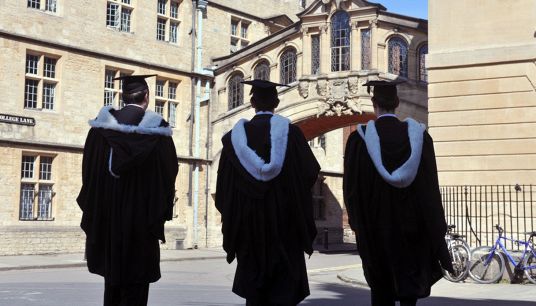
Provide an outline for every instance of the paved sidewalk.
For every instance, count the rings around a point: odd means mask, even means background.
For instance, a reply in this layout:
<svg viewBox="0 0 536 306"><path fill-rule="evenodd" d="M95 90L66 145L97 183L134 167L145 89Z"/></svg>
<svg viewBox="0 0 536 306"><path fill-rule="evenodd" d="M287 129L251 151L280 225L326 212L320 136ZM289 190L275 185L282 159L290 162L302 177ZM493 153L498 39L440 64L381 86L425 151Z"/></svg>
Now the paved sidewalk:
<svg viewBox="0 0 536 306"><path fill-rule="evenodd" d="M37 269L58 268L86 267L83 253L69 253L67 254L24 255L12 256L0 256L0 271ZM172 261L206 260L208 259L225 259L226 255L222 248L217 248L197 249L175 250L161 250L161 262ZM351 245L345 243L340 245L330 245L328 251L321 247L315 248L315 252L320 253L341 253L352 252L356 248Z"/></svg>
<svg viewBox="0 0 536 306"><path fill-rule="evenodd" d="M0 256L0 271L15 270L38 269L55 268L86 267L86 264L83 253L70 253L68 254L29 255L9 256ZM161 250L161 261L178 261L195 260L218 259L225 259L226 257L225 252L220 248L210 248L208 249L167 250Z"/></svg>

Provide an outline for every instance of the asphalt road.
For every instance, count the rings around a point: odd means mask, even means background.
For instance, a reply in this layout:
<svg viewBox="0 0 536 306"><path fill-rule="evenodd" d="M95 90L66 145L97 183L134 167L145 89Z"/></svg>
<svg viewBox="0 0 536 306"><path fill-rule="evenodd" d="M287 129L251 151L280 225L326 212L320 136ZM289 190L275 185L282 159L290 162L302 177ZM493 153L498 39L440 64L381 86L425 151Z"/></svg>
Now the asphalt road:
<svg viewBox="0 0 536 306"><path fill-rule="evenodd" d="M55 269L12 271L0 272L0 305L11 306L93 306L102 305L103 282L101 278L90 274L84 268L69 268L65 269ZM231 288L234 271L234 264L229 265L223 260L205 260L199 261L167 262L162 264L163 277L158 283L151 285L149 305L219 306L244 305L244 300L231 293ZM308 262L309 275L312 294L300 305L332 306L369 305L369 292L366 288L353 287L337 279L337 274L346 269L357 268L360 262L358 256L346 254L315 254ZM474 306L521 306L536 305L536 285L512 285L506 284L494 285L454 284L442 281L434 287L431 297L418 303L420 305L436 306L451 305Z"/></svg>

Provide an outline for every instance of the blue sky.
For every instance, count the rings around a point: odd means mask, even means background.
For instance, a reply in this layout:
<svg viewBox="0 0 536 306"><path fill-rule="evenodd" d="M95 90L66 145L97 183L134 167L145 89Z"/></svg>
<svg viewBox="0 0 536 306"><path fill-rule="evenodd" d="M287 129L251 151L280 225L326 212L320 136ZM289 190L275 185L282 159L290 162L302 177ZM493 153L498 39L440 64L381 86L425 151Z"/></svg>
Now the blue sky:
<svg viewBox="0 0 536 306"><path fill-rule="evenodd" d="M419 18L424 19L428 19L428 0L370 0L368 2L379 3L386 7L389 12L397 13L400 14ZM443 1L449 1L447 0L440 0Z"/></svg>

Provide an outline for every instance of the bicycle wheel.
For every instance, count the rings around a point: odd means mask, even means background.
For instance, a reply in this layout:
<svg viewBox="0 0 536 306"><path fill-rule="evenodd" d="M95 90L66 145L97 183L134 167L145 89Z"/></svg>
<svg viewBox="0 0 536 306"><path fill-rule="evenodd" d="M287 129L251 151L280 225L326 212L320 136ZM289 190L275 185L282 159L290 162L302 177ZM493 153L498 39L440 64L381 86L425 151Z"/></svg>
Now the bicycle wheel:
<svg viewBox="0 0 536 306"><path fill-rule="evenodd" d="M454 273L451 273L443 269L443 274L446 279L452 282L460 282L466 278L469 270L469 266L470 252L466 246L462 244L450 244L448 247L452 262L452 265L454 269Z"/></svg>
<svg viewBox="0 0 536 306"><path fill-rule="evenodd" d="M527 256L524 261L525 274L528 280L535 284L536 284L536 257L534 253L535 252L530 252Z"/></svg>
<svg viewBox="0 0 536 306"><path fill-rule="evenodd" d="M494 248L486 246L482 246L475 249L471 252L471 263L469 271L469 276L474 280L479 283L487 284L496 282L502 278L504 272L505 266L504 260L500 253L496 252ZM491 253L491 258L488 263L488 261Z"/></svg>

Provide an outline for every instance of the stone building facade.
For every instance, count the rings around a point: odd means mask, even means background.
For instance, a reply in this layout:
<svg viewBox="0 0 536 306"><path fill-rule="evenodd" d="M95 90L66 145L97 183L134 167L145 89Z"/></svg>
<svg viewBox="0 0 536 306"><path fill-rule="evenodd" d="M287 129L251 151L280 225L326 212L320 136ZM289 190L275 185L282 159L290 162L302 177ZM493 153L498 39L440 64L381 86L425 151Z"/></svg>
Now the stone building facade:
<svg viewBox="0 0 536 306"><path fill-rule="evenodd" d="M159 112L172 123L180 168L176 186L175 218L166 225L168 241L164 248L216 246L221 243L220 218L213 204L216 167L221 146L219 139L241 117L253 115L245 93L238 107L229 108L228 80L239 72L245 80L251 77L260 60L266 60L271 81L281 81L281 56L286 53L285 68L296 76L285 75L289 88L281 91L281 113L302 127L323 167L323 177L316 188L318 227L332 231L331 242L341 241L344 213L342 201L341 180L343 146L349 130L343 128L373 118L370 97L361 85L368 79L386 79L405 78L409 81L401 89L402 102L401 116L411 115L426 123L426 89L419 71L421 55L427 40L427 21L388 13L384 7L361 0L331 1L273 0L274 5L260 6L258 1L215 0L211 1L167 0L144 1L138 0L30 0L26 1L0 0L0 90L3 94L3 106L0 110L0 220L0 255L83 251L83 234L79 228L81 213L75 201L81 184L81 160L88 123L106 103L121 107L121 84L111 78L127 74L158 74L149 83L151 96L149 108ZM333 15L339 11L349 22L338 25L347 40L336 48L342 55L337 62L339 72L331 69L332 48L330 42Z"/></svg>

